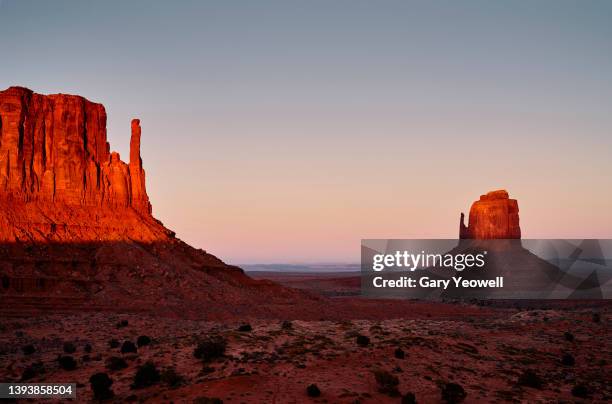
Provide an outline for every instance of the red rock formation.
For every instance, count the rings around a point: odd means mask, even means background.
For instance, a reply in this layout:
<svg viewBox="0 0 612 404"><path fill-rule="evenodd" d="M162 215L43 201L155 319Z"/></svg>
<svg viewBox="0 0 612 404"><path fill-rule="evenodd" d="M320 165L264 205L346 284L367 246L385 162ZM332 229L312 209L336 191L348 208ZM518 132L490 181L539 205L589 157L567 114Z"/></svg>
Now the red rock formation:
<svg viewBox="0 0 612 404"><path fill-rule="evenodd" d="M140 154L140 144L141 134L140 119L133 119L131 123L130 159L129 164L129 170L131 182L131 206L143 213L150 214L151 212L151 206L146 192L145 181L145 172L142 165L142 160Z"/></svg>
<svg viewBox="0 0 612 404"><path fill-rule="evenodd" d="M461 212L460 225L460 239L521 239L521 232L519 224L519 210L517 200L509 198L508 192L504 190L496 190L480 196L480 200L474 202L471 207L469 217L469 225L465 227L464 220L464 214Z"/></svg>
<svg viewBox="0 0 612 404"><path fill-rule="evenodd" d="M103 105L90 102L82 97L62 94L41 95L20 87L12 87L0 93L0 199L27 201L48 201L80 206L132 207L142 214L150 215L151 209L145 187L145 177L139 152L140 146L140 128L138 119L132 122L132 136L129 166L121 161L118 154L110 153L106 133L106 113Z"/></svg>
<svg viewBox="0 0 612 404"><path fill-rule="evenodd" d="M270 315L272 307L289 307L311 304L319 299L266 281L254 281L239 268L228 265L205 251L193 248L175 237L174 233L153 217L145 185L145 175L140 154L141 129L139 119L132 120L129 164L124 163L117 152L110 152L106 134L106 115L104 107L78 96L58 94L45 96L20 87L12 87L0 93L0 309L23 313L30 310L76 310L83 309L172 311L184 315L208 316L233 313L240 307Z"/></svg>

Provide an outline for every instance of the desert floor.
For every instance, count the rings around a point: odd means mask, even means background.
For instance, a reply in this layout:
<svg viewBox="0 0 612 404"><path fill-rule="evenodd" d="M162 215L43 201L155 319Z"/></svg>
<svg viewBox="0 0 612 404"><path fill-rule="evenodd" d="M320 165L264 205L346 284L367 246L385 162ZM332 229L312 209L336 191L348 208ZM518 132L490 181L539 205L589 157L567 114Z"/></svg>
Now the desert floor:
<svg viewBox="0 0 612 404"><path fill-rule="evenodd" d="M113 381L111 388L116 402L211 402L204 398L220 398L225 403L285 403L300 402L359 403L401 402L403 395L412 392L418 402L441 402L443 397L459 399L466 393L465 402L561 402L612 401L612 348L610 328L612 305L600 305L592 307L559 305L557 309L510 308L482 309L482 315L457 318L412 316L409 312L403 319L327 321L297 321L243 319L221 323L157 317L149 314L123 314L105 313L37 316L32 318L0 318L0 381L77 382L78 402L91 400L93 396L89 380L93 374L104 371ZM193 356L198 342L214 337L227 341L224 355L205 360ZM137 368L151 361L160 373L160 381L154 374L148 387L132 388ZM136 352L121 353L122 344L144 335L151 338L150 344L138 347ZM71 356L75 361L73 370L64 370L58 361L58 356ZM306 389L315 383L321 392L320 397L308 397ZM481 308L456 303L454 309L477 310ZM239 327L248 322L252 329L239 331Z"/></svg>

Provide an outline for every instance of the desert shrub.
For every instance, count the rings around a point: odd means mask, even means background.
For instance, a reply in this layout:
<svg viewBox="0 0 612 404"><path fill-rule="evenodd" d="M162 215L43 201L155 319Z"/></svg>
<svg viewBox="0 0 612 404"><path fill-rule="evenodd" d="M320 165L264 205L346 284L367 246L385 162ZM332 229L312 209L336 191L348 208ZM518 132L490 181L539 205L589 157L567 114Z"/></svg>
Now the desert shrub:
<svg viewBox="0 0 612 404"><path fill-rule="evenodd" d="M238 327L238 331L243 332L248 332L252 331L252 326L250 324L246 323L247 324L243 324Z"/></svg>
<svg viewBox="0 0 612 404"><path fill-rule="evenodd" d="M361 347L365 347L369 345L370 343L370 338L364 335L359 334L359 335L356 336L356 343Z"/></svg>
<svg viewBox="0 0 612 404"><path fill-rule="evenodd" d="M128 326L128 320L124 320L126 319L120 321L116 324L116 328L123 328Z"/></svg>
<svg viewBox="0 0 612 404"><path fill-rule="evenodd" d="M574 366L575 362L575 360L573 356L571 354L567 353L563 355L561 359L561 363L565 366Z"/></svg>
<svg viewBox="0 0 612 404"><path fill-rule="evenodd" d="M142 335L137 338L137 343L138 347L140 347L148 345L151 343L151 338L147 336L143 335Z"/></svg>
<svg viewBox="0 0 612 404"><path fill-rule="evenodd" d="M112 398L114 395L113 391L110 388L114 381L105 373L100 372L93 375L89 379L92 391L95 399L102 400L106 400Z"/></svg>
<svg viewBox="0 0 612 404"><path fill-rule="evenodd" d="M183 383L184 379L181 375L177 373L174 367L170 367L163 370L161 374L161 381L165 384L170 387L175 387L179 386Z"/></svg>
<svg viewBox="0 0 612 404"><path fill-rule="evenodd" d="M321 392L319 388L316 384L311 384L306 388L306 392L309 397L319 397L321 394Z"/></svg>
<svg viewBox="0 0 612 404"><path fill-rule="evenodd" d="M26 355L30 355L37 351L33 344L27 344L29 345L24 345L22 348L22 352Z"/></svg>
<svg viewBox="0 0 612 404"><path fill-rule="evenodd" d="M592 321L595 323L600 323L601 319L601 317L600 313L596 312L592 314Z"/></svg>
<svg viewBox="0 0 612 404"><path fill-rule="evenodd" d="M281 324L281 329L285 330L289 330L293 328L293 326L292 322L288 320L284 320Z"/></svg>
<svg viewBox="0 0 612 404"><path fill-rule="evenodd" d="M395 358L400 359L404 359L405 357L405 353L401 348L397 348L394 352L394 354Z"/></svg>
<svg viewBox="0 0 612 404"><path fill-rule="evenodd" d="M541 388L543 383L541 378L533 371L528 369L523 372L519 377L518 382L519 385L538 389Z"/></svg>
<svg viewBox="0 0 612 404"><path fill-rule="evenodd" d="M416 397L414 393L410 392L409 392L404 395L403 395L401 400L401 404L416 404Z"/></svg>
<svg viewBox="0 0 612 404"><path fill-rule="evenodd" d="M135 353L137 352L137 348L135 344L132 342L128 340L123 343L121 347L121 353Z"/></svg>
<svg viewBox="0 0 612 404"><path fill-rule="evenodd" d="M219 398L199 397L193 401L193 404L223 404L223 400L219 399Z"/></svg>
<svg viewBox="0 0 612 404"><path fill-rule="evenodd" d="M61 368L68 371L75 370L77 366L77 364L75 360L72 356L67 355L65 356L61 356L58 358L58 362Z"/></svg>
<svg viewBox="0 0 612 404"><path fill-rule="evenodd" d="M92 348L91 344L87 343L84 347L84 351L87 353L91 353L92 352Z"/></svg>
<svg viewBox="0 0 612 404"><path fill-rule="evenodd" d="M459 403L465 400L467 394L461 385L454 383L444 383L441 388L441 397L443 402L450 403Z"/></svg>
<svg viewBox="0 0 612 404"><path fill-rule="evenodd" d="M120 345L119 341L116 339L111 339L109 342L109 347L113 349L118 348Z"/></svg>
<svg viewBox="0 0 612 404"><path fill-rule="evenodd" d="M131 388L137 389L147 387L155 384L160 381L160 374L154 363L150 362L146 362L146 363L139 367L134 377L134 381Z"/></svg>
<svg viewBox="0 0 612 404"><path fill-rule="evenodd" d="M199 341L194 351L194 357L203 361L206 362L224 355L227 345L227 341L223 338L218 336L216 337L212 337Z"/></svg>
<svg viewBox="0 0 612 404"><path fill-rule="evenodd" d="M577 384L572 388L571 393L574 397L584 398L588 397L589 393L587 386L583 384Z"/></svg>
<svg viewBox="0 0 612 404"><path fill-rule="evenodd" d="M575 341L573 340L575 339L573 334L569 332L565 332L564 335L565 340L571 342Z"/></svg>
<svg viewBox="0 0 612 404"><path fill-rule="evenodd" d="M375 379L378 385L378 391L384 394L391 396L399 396L398 386L400 380L389 372L384 370L378 370L374 372Z"/></svg>
<svg viewBox="0 0 612 404"><path fill-rule="evenodd" d="M30 380L36 377L41 374L45 373L45 369L43 363L39 361L34 363L33 363L26 367L22 373L21 380L21 381L25 381Z"/></svg>
<svg viewBox="0 0 612 404"><path fill-rule="evenodd" d="M106 361L106 368L112 371L116 371L124 369L128 367L127 363L124 359L120 357L112 356L113 357L109 357Z"/></svg>
<svg viewBox="0 0 612 404"><path fill-rule="evenodd" d="M66 353L71 354L76 352L76 346L71 342L65 342L63 345L63 351Z"/></svg>

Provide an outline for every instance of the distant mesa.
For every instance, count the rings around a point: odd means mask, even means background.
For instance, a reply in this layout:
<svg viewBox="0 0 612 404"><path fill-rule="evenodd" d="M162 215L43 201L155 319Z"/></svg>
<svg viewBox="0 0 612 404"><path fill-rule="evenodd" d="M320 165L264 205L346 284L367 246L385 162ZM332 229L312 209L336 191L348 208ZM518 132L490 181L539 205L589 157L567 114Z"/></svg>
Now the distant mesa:
<svg viewBox="0 0 612 404"><path fill-rule="evenodd" d="M472 204L469 214L469 224L467 227L464 222L465 218L463 213L461 213L460 222L460 239L476 239L480 240L493 239L521 239L521 232L519 222L519 210L517 200L509 198L509 193L505 190L496 190L480 196L480 199Z"/></svg>

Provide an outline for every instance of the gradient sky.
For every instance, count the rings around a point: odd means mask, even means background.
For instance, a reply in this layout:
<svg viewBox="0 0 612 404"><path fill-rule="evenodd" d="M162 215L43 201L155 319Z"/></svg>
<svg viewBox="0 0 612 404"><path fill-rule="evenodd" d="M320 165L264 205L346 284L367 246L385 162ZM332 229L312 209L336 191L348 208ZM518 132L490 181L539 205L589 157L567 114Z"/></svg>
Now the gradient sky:
<svg viewBox="0 0 612 404"><path fill-rule="evenodd" d="M154 214L188 243L207 250L232 263L291 262L295 263L359 261L360 238L457 238L459 214L485 191L505 187L519 202L523 235L527 238L612 238L612 1L325 1L85 2L0 0L0 89L19 84L41 93L76 93L107 106L110 147L128 157L130 118L140 117L143 131L142 152Z"/></svg>

